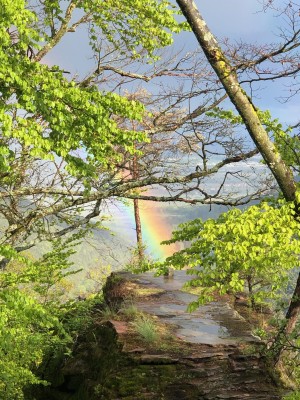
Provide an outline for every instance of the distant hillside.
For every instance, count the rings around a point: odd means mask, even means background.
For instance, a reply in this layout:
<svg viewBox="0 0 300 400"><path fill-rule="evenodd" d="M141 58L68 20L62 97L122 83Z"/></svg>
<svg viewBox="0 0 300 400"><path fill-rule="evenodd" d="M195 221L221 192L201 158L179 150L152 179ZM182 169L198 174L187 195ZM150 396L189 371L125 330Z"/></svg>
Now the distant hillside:
<svg viewBox="0 0 300 400"><path fill-rule="evenodd" d="M129 213L127 209L121 207L112 216L110 221L105 224L109 230L94 230L81 244L76 247L76 253L72 256L71 260L74 264L74 269L81 269L83 270L70 278L73 286L71 290L72 295L76 295L89 291L93 291L97 284L96 282L88 278L89 273L95 276L100 275L102 270L115 270L122 269L128 263L132 256L132 251L136 244L134 221L133 216ZM171 203L156 203L149 208L150 219L158 212L162 225L168 226L169 233L168 237L164 237L160 240L168 239L171 235L172 230L176 228L178 224L197 218L201 218L205 220L209 218L215 218L223 212L227 211L227 207L216 205L191 205ZM31 252L35 258L39 258L44 252L49 251L50 247L49 243L45 242L34 248ZM160 226L156 226L158 238ZM155 257L155 251L150 254ZM146 239L144 244L148 245ZM156 234L154 229L153 235Z"/></svg>

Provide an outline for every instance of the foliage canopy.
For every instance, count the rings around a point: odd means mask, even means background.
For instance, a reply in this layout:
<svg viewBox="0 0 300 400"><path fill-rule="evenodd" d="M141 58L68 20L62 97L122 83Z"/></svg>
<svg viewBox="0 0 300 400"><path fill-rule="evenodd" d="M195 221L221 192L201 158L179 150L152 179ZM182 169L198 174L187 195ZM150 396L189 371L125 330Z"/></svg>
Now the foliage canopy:
<svg viewBox="0 0 300 400"><path fill-rule="evenodd" d="M66 32L75 31L81 23L87 26L91 50L95 53L99 52L98 39L100 35L116 49L134 59L143 59L150 63L157 59L156 49L171 44L173 32L178 32L185 26L176 21L175 17L177 13L168 1L124 0L120 1L92 0L50 1L0 0L0 173L2 185L8 188L26 189L26 185L20 188L18 184L24 184L25 169L35 164L37 168L43 169L43 159L63 162L67 172L75 177L97 177L100 167L103 171L120 159L120 148L132 154L135 150L135 142L148 140L145 134L119 126L117 121L119 117L140 121L145 113L144 106L139 102L108 91L102 91L95 85L69 78L58 66L49 67L42 58L59 42ZM17 227L11 208L6 216L13 233L7 245L7 235L3 234L0 249L1 258L10 260L6 270L1 270L0 279L0 397L4 400L23 399L23 389L30 384L46 383L35 374L46 353L60 349L63 353L72 340L68 332L72 327L63 326L61 320L73 306L60 307L57 300L53 302L56 285L69 273L70 263L68 259L77 240L81 238L81 233L63 240L58 235L52 243L53 249L36 262L18 254L25 226L29 234L31 223L23 224L23 228ZM46 198L29 205L30 222L36 217L40 218L46 215L45 209L47 202ZM37 185L46 179L44 170L37 179L32 175L30 179ZM39 237L44 223L37 223ZM15 164L22 165L18 172L14 169ZM37 211L39 201L44 211ZM64 185L60 180L60 191ZM12 198L16 207L18 202Z"/></svg>
<svg viewBox="0 0 300 400"><path fill-rule="evenodd" d="M250 207L246 210L234 209L220 215L216 220L210 219L204 222L198 219L180 225L178 230L174 231L171 240L164 242L166 244L181 241L189 243L187 247L167 259L163 267L170 266L177 268L189 267L188 273L197 276L190 281L191 286L199 286L203 289L199 298L190 308L196 307L204 302L212 299L215 292L221 294L243 292L246 286L252 305L258 304L275 297L282 293L286 287L290 271L300 266L299 261L300 244L298 239L299 229L299 223L294 219L295 212L293 204L282 203L274 207L266 203L262 204Z"/></svg>
<svg viewBox="0 0 300 400"><path fill-rule="evenodd" d="M66 78L60 69L38 62L52 48L68 28L66 20L74 10L83 11L89 16L91 46L96 50L97 28L117 48L123 42L134 57L146 57L153 58L155 48L170 44L172 40L171 32L179 32L181 27L174 18L175 11L170 8L169 2L121 1L71 1L59 30L54 33L53 22L60 19L65 5L62 1L44 1L44 20L40 20L33 10L27 9L27 2L23 0L12 2L2 0L1 4L0 21L1 38L0 57L0 90L1 94L0 125L4 139L1 146L1 171L8 171L13 155L13 151L8 151L7 144L13 139L18 140L19 144L26 147L32 156L46 158L60 155L67 163L71 172L82 176L95 172L95 165L107 166L113 159L118 157L115 146L123 146L126 150L133 151L133 142L145 140L145 135L139 132L119 128L113 116L118 116L141 120L145 109L140 103L109 92L100 92L95 86L86 87ZM86 162L75 154L79 150L86 152ZM53 28L51 34L49 24Z"/></svg>

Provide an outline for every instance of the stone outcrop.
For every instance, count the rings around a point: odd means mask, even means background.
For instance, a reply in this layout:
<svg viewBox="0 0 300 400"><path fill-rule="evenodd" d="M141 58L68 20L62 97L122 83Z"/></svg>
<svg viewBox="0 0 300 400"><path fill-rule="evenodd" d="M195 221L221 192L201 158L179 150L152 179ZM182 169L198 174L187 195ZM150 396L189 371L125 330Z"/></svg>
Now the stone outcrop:
<svg viewBox="0 0 300 400"><path fill-rule="evenodd" d="M72 357L68 359L61 371L63 377L58 386L50 388L43 399L52 400L116 400L120 399L133 400L201 400L234 399L239 400L282 399L281 389L277 386L268 372L264 360L259 354L259 343L251 336L250 327L227 303L216 302L197 311L194 315L187 314L183 309L191 298L179 290L184 279L181 275L178 284L175 273L173 283L145 274L138 276L125 273L113 274L104 291L107 303L113 306L115 312L120 309L119 313L105 322L95 313L94 324L83 336L79 338ZM149 343L136 332L131 318L121 308L129 301L141 312L146 310L157 325L159 339ZM194 333L202 328L207 330L203 335ZM216 334L215 326L220 326L220 333ZM221 309L223 316L216 315Z"/></svg>

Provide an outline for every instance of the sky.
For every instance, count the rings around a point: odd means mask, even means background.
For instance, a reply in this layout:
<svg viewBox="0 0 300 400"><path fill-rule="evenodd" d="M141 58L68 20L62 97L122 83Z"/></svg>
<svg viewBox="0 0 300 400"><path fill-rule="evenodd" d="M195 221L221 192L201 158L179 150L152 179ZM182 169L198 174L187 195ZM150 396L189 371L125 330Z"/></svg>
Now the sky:
<svg viewBox="0 0 300 400"><path fill-rule="evenodd" d="M278 41L278 23L282 17L273 17L271 13L263 13L261 2L254 0L196 0L197 5L213 34L218 38L227 38L233 42L237 42L241 39L246 42L257 43L274 42ZM76 33L70 33L55 50L50 53L46 60L47 64L58 64L61 68L81 76L85 75L95 65L86 51L87 38L79 28ZM296 123L299 113L299 106L296 98L286 104L276 100L286 89L282 84L272 83L272 85L261 85L261 91L256 93L255 102L261 109L270 109L273 116L278 118L285 123ZM157 239L163 239L159 227L159 220L165 235L167 222L163 218L161 211L157 205L152 205L153 227L147 232L149 242L155 251L155 243L153 244L155 237L154 225L157 224ZM175 36L174 47L179 48L184 47L187 51L195 49L198 45L192 32L187 32ZM113 224L117 227L118 221L130 227L129 233L134 239L134 228L132 220L132 212L122 206L121 211L115 213L117 220ZM144 210L148 210L145 205ZM144 216L145 221L148 219Z"/></svg>
<svg viewBox="0 0 300 400"><path fill-rule="evenodd" d="M282 22L282 18L278 16L273 16L271 12L263 12L262 7L261 0L196 0L196 3L208 26L216 37L221 39L225 37L233 42L237 42L241 39L250 43L270 43L278 41L278 24ZM87 51L87 38L79 27L76 32L68 34L57 47L49 55L46 59L49 64L57 64L67 71L80 76L84 76L87 72L93 68L94 63ZM256 104L263 109L271 109L273 115L284 122L295 123L298 116L298 101L294 99L286 105L276 99L276 98L287 93L287 88L280 84L275 83L271 85L266 85L261 87L261 93L256 93ZM175 35L175 48L182 48L182 45L188 51L196 48L198 45L192 32L188 32ZM279 0L278 3L284 3L284 0Z"/></svg>
<svg viewBox="0 0 300 400"><path fill-rule="evenodd" d="M262 34L265 39L267 37L274 23L273 18L268 14L261 12L261 4L255 0L226 0L226 2L218 0L206 0L202 1L196 0L196 3L200 12L206 21L208 26L216 36L226 36L239 39L239 38L253 40L261 40Z"/></svg>
<svg viewBox="0 0 300 400"><path fill-rule="evenodd" d="M270 11L266 12L263 11L262 0L228 0L224 1L220 0L195 0L196 4L200 12L206 21L209 28L217 38L228 38L232 43L242 41L256 44L280 42L279 33L280 35L279 25L287 29L287 24L284 24L284 17ZM298 121L299 115L299 103L298 99L292 99L289 103L285 103L277 99L281 96L286 96L288 92L287 83L274 83L261 85L261 92L255 92L255 104L262 109L269 109L274 117L278 118L283 122L294 124ZM283 5L286 1L280 0L276 3ZM189 42L191 34L185 34Z"/></svg>
<svg viewBox="0 0 300 400"><path fill-rule="evenodd" d="M232 39L241 39L258 40L272 38L271 32L276 30L274 20L270 15L259 11L262 7L257 0L202 0L195 0L209 27L217 37L222 37L226 36ZM63 40L61 45L51 52L48 58L49 62L57 62L68 70L80 72L81 70L85 69L89 62L88 57L84 49L86 42L81 30L77 29L76 33L69 33ZM195 47L196 40L194 38L192 33L181 34L175 36L175 44L181 46L184 39L186 47Z"/></svg>

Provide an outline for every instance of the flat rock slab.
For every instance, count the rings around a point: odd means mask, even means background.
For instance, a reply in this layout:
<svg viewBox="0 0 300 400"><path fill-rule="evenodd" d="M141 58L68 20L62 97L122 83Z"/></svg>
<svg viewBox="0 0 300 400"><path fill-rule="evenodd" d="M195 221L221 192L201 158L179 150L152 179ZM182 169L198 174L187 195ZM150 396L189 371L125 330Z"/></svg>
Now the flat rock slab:
<svg viewBox="0 0 300 400"><path fill-rule="evenodd" d="M123 399L130 400L158 399L173 400L215 400L219 399L238 400L282 400L282 391L275 383L268 372L263 359L258 355L244 355L241 350L249 343L256 345L260 342L252 335L250 326L244 318L237 313L229 303L221 300L200 307L192 313L187 312L188 305L198 297L182 291L182 286L191 278L183 271L176 271L173 277L155 277L150 273L136 275L126 272L116 273L111 280L117 284L115 291L112 284L106 298L114 305L114 299L127 301L128 298L139 310L154 316L165 325L169 325L176 344L174 350L172 346L160 347L148 347L145 343L145 349L139 344L130 342L130 332L119 338L120 342L124 341L123 353L129 355L133 363L130 367L126 366L118 372L117 382L132 382L130 387L119 386L117 395L110 395L111 400ZM120 333L125 330L123 326L116 324L115 329Z"/></svg>
<svg viewBox="0 0 300 400"><path fill-rule="evenodd" d="M185 271L175 271L173 277L155 277L150 273L141 274L134 278L138 285L144 287L153 287L165 290L158 295L145 299L137 299L135 303L138 308L143 311L156 316L163 322L175 325L177 327L174 333L180 339L190 343L208 344L215 345L227 345L248 342L257 342L256 338L252 336L249 324L228 304L223 302L214 302L200 307L195 311L191 313L187 312L188 304L197 299L197 296L187 293L181 291L183 284L192 278L186 274Z"/></svg>
<svg viewBox="0 0 300 400"><path fill-rule="evenodd" d="M92 324L77 338L72 355L64 363L59 373L58 384L54 387L45 387L37 399L42 400L203 400L282 400L282 391L273 381L262 357L254 354L256 341L251 347L251 354L244 354L245 344L253 341L248 324L224 301L214 302L200 308L191 314L186 312L187 305L196 298L179 290L188 278L184 272L176 272L173 279L156 278L149 274L135 275L128 273L113 273L108 280L104 294L107 305L113 306L115 311L120 310L124 320L113 319L105 321L98 316L102 309L96 308ZM164 324L156 324L160 334L154 342L147 341L133 329L135 322L130 314L123 312L130 309L125 302L153 315Z"/></svg>

